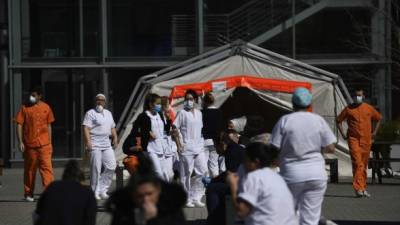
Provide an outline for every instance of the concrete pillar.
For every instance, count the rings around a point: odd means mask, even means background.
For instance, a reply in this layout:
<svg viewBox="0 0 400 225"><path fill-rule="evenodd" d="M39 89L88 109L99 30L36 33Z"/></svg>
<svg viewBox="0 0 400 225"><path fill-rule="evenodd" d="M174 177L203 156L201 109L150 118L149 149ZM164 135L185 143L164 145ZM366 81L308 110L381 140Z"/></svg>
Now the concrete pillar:
<svg viewBox="0 0 400 225"><path fill-rule="evenodd" d="M389 61L391 57L390 52L390 7L390 0L380 0L376 2L376 8L373 12L371 19L371 45L372 53L377 55L383 59ZM378 66L378 67L374 75L372 86L373 92L373 96L384 117L384 120L391 120L391 72L389 63L387 64Z"/></svg>

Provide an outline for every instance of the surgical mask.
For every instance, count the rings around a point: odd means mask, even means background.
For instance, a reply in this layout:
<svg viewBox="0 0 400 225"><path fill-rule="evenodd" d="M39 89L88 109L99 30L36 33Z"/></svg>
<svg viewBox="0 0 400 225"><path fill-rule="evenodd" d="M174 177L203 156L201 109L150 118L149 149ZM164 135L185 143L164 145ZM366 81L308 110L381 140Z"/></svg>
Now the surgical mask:
<svg viewBox="0 0 400 225"><path fill-rule="evenodd" d="M188 100L184 102L184 108L189 110L193 109L194 105L194 101Z"/></svg>
<svg viewBox="0 0 400 225"><path fill-rule="evenodd" d="M161 104L156 104L154 108L154 111L159 113L160 112L162 111L162 107Z"/></svg>
<svg viewBox="0 0 400 225"><path fill-rule="evenodd" d="M100 113L103 112L104 108L102 105L96 105L96 111Z"/></svg>
<svg viewBox="0 0 400 225"><path fill-rule="evenodd" d="M354 96L353 98L353 102L356 104L361 104L363 101L363 96Z"/></svg>
<svg viewBox="0 0 400 225"><path fill-rule="evenodd" d="M30 95L29 99L30 103L34 104L38 101L37 100L34 96Z"/></svg>

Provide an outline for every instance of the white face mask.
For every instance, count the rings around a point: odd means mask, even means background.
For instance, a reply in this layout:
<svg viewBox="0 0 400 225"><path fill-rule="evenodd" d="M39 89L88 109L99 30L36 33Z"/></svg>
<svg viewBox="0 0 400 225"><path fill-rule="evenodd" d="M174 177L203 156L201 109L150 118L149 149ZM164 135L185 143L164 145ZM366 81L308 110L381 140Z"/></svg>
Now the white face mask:
<svg viewBox="0 0 400 225"><path fill-rule="evenodd" d="M355 96L353 99L354 103L357 104L361 104L363 101L363 96Z"/></svg>
<svg viewBox="0 0 400 225"><path fill-rule="evenodd" d="M37 100L34 96L30 95L29 99L30 103L34 104L38 101Z"/></svg>
<svg viewBox="0 0 400 225"><path fill-rule="evenodd" d="M100 113L103 112L104 108L102 105L96 105L96 111Z"/></svg>
<svg viewBox="0 0 400 225"><path fill-rule="evenodd" d="M190 109L188 110L193 109L194 105L194 101L188 100L184 102L184 108L186 109Z"/></svg>

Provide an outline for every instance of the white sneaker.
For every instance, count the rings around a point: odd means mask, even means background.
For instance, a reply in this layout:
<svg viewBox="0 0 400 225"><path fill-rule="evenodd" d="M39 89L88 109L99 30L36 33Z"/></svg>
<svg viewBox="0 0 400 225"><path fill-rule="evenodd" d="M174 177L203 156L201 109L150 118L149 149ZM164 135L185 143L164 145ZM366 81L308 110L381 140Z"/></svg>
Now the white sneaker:
<svg viewBox="0 0 400 225"><path fill-rule="evenodd" d="M26 196L24 199L25 201L30 202L34 202L35 201L33 197L29 196Z"/></svg>
<svg viewBox="0 0 400 225"><path fill-rule="evenodd" d="M202 207L200 208L205 207L205 204L200 201L195 201L191 204L194 204L194 206L198 207Z"/></svg>
<svg viewBox="0 0 400 225"><path fill-rule="evenodd" d="M101 194L100 195L101 199L106 200L110 197L109 196L107 193L103 193Z"/></svg>
<svg viewBox="0 0 400 225"><path fill-rule="evenodd" d="M186 203L186 207L189 208L193 208L196 206L191 202L189 201Z"/></svg>
<svg viewBox="0 0 400 225"><path fill-rule="evenodd" d="M98 193L95 194L95 199L98 200L102 200L102 199Z"/></svg>

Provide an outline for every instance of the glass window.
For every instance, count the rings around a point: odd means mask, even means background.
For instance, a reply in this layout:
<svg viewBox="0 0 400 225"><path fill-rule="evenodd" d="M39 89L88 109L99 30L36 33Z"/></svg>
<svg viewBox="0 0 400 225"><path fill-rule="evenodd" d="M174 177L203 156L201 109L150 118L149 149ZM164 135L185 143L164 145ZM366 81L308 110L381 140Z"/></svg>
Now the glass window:
<svg viewBox="0 0 400 225"><path fill-rule="evenodd" d="M21 0L21 7L22 52L23 58L36 57L56 58L61 57L71 57L94 56L98 56L99 31L99 17L98 0ZM82 11L80 9L80 3L82 3ZM83 32L80 32L81 24ZM80 18L81 12L82 12L82 20Z"/></svg>
<svg viewBox="0 0 400 225"><path fill-rule="evenodd" d="M108 14L109 24L108 30L109 50L109 55L114 57L145 56L168 56L172 54L172 19L173 15L184 14L194 15L194 5L193 1L181 0L172 1L158 0L135 1L127 0L114 0L109 2Z"/></svg>

